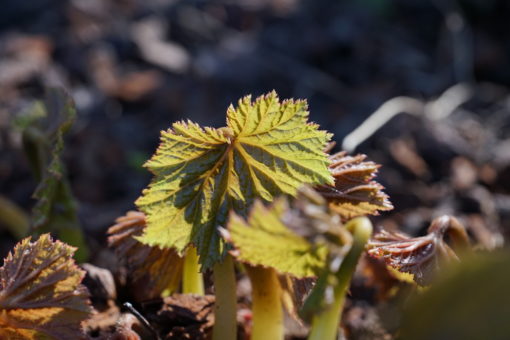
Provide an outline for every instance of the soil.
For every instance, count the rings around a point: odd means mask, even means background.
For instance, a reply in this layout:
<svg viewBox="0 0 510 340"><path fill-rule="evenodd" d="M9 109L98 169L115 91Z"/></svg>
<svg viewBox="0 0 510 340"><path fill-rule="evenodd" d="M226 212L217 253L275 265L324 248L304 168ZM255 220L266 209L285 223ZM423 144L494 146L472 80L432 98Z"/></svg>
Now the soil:
<svg viewBox="0 0 510 340"><path fill-rule="evenodd" d="M21 1L3 0L0 17L0 194L28 213L35 203L31 197L36 185L23 152L20 133L12 127L12 121L43 96L45 86L62 86L75 98L78 118L66 137L64 158L75 198L79 204L78 216L91 250L88 285L98 314L86 326L90 338L136 339L137 333L149 339L157 332L162 339L198 339L210 336L212 296L194 297L180 295L142 303L133 301L133 293L125 289L119 279L123 270L107 246L106 231L116 218L135 208L133 203L152 176L141 166L156 149L160 132L177 120L189 119L202 125L223 126L226 107L247 93L257 96L275 89L281 97L307 98L313 120L333 133L340 149L342 140L386 101L399 96L408 96L428 105L417 112L397 114L356 147L355 151L382 165L377 180L384 185L395 209L372 218L378 229L399 230L414 236L423 235L433 218L446 214L456 216L466 227L473 243L481 250L502 247L510 235L510 77L508 26L510 2L503 0L414 1L260 0L242 1L84 0L62 1L53 0ZM380 308L396 308L383 294L397 279L374 265L361 267L353 283L343 322L347 339L393 339L397 320L382 320ZM249 287L240 299L239 325L242 334L250 332ZM446 90L459 83L465 84L469 90L461 104L451 106ZM4 257L17 241L0 223L0 257ZM129 301L150 322L151 330L122 305ZM383 276L388 287L374 284L374 275ZM292 327L296 339L302 337L304 325Z"/></svg>

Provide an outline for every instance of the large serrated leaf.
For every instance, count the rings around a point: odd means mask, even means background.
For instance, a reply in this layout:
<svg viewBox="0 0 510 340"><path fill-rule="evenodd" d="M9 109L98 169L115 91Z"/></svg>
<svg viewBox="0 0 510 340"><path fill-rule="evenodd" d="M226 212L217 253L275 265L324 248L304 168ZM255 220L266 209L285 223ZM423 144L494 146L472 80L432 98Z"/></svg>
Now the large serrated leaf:
<svg viewBox="0 0 510 340"><path fill-rule="evenodd" d="M294 232L282 222L282 217L288 211L289 206L286 198L279 198L269 207L265 207L260 201L256 201L249 216L247 221L234 213L230 217L228 225L231 239L238 252L236 256L238 260L255 265L260 265L273 268L282 273L287 273L299 278L316 276L324 266L328 250L325 245L314 245L305 238Z"/></svg>
<svg viewBox="0 0 510 340"><path fill-rule="evenodd" d="M88 301L88 293L85 287L80 284L85 273L76 266L72 258L76 249L58 241L53 242L49 234L44 234L35 242L30 242L30 238L23 239L8 256L4 261L4 265L0 269L0 339L78 339L81 333L80 322L86 318L90 312Z"/></svg>
<svg viewBox="0 0 510 340"><path fill-rule="evenodd" d="M144 234L138 239L143 243L165 247L175 247L181 254L191 242L197 247L202 265L208 268L220 259L226 250L216 228L225 224L228 213L231 209L241 216L246 216L247 210L257 197L268 203L281 194L295 195L297 188L304 183L316 185L334 183L327 166L329 162L323 150L330 137L326 132L318 130L318 125L307 122L308 114L306 102L289 100L280 102L274 91L252 103L250 96L240 99L237 109L232 106L227 110L227 127L218 129L201 127L191 122L175 122L171 129L162 133L160 145L156 153L145 165L156 176L135 204L147 215L147 227Z"/></svg>

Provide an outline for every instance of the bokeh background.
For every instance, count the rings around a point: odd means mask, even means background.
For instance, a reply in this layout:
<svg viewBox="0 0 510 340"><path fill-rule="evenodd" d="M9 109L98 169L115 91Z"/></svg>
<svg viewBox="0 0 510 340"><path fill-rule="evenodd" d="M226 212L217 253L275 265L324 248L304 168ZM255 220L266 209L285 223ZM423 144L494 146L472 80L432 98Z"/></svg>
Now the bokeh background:
<svg viewBox="0 0 510 340"><path fill-rule="evenodd" d="M29 213L34 201L31 197L36 185L22 150L20 132L12 127L12 122L44 94L45 86L63 86L74 98L78 111L77 120L66 138L65 159L73 191L79 205L79 218L93 251L105 245L105 230L117 217L134 208L133 203L150 180L150 175L141 166L155 150L161 130L166 129L176 120L189 119L202 125L223 126L227 106L246 94L261 95L275 88L281 98L306 98L309 102L312 120L334 133L338 143L388 100L404 95L430 105L411 114L401 113L375 131L354 150L383 165L379 177L396 209L377 218L377 223L391 229L400 229L415 235L423 233L432 218L445 213L456 215L464 222L476 243L489 249L500 246L510 234L510 76L510 2L505 0L216 0L209 1L141 0L2 0L0 14L0 195ZM460 103L451 107L435 100L456 84L468 90ZM8 231L0 228L2 257L16 241ZM427 116L433 103L447 106L440 118Z"/></svg>

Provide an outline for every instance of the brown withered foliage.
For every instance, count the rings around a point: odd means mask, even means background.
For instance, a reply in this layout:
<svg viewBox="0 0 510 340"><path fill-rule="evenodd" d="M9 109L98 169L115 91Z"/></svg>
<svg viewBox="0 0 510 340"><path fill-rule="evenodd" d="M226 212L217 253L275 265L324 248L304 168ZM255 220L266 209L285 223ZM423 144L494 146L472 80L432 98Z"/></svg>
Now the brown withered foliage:
<svg viewBox="0 0 510 340"><path fill-rule="evenodd" d="M393 210L393 206L389 200L388 196L383 192L384 186L373 180L380 166L372 161L365 161L367 155L359 154L355 156L350 156L345 152L339 152L329 156L330 163L329 168L335 180L335 185L320 185L316 189L329 203L330 208L341 216L344 221L358 216L367 215L376 215L381 211Z"/></svg>
<svg viewBox="0 0 510 340"><path fill-rule="evenodd" d="M401 233L383 230L374 236L374 238L367 244L368 254L376 258L380 258L384 260L386 264L402 272L413 274L415 281L421 285L429 285L436 271L440 269L441 265L445 262L452 261L458 261L459 259L455 251L460 252L469 247L469 239L465 230L458 220L450 216L442 216L434 220L429 227L427 235L413 238ZM447 243L447 239L451 246Z"/></svg>
<svg viewBox="0 0 510 340"><path fill-rule="evenodd" d="M211 295L207 295L203 296L191 294L174 294L163 299L163 305L159 302L149 303L145 304L145 309L148 313L148 320L154 325L158 325L157 330L162 339L210 339L213 323L214 325L214 315L213 311L215 298Z"/></svg>
<svg viewBox="0 0 510 340"><path fill-rule="evenodd" d="M76 249L59 241L53 241L49 234L44 234L36 241L32 243L30 237L22 240L4 260L4 265L0 269L0 339L78 339L81 335L80 323L89 316L91 310L88 300L88 291L81 283L85 273L76 266L72 257Z"/></svg>
<svg viewBox="0 0 510 340"><path fill-rule="evenodd" d="M124 216L120 217L116 220L116 224L108 229L108 242L110 247L114 248L117 256L125 262L129 272L129 276L131 280L130 284L136 287L139 283L144 290L133 289L139 300L154 298L159 297L162 293L166 294L170 294L178 288L182 274L183 260L173 249L168 248L162 249L157 246L153 247L145 245L136 240L134 237L141 235L146 225L144 213L134 211L130 211Z"/></svg>

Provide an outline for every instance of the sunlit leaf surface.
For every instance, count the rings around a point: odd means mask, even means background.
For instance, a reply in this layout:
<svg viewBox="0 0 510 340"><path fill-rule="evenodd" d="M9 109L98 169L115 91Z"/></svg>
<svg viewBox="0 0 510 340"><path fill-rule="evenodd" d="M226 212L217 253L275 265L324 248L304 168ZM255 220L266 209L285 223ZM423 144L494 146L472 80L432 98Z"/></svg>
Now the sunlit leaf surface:
<svg viewBox="0 0 510 340"><path fill-rule="evenodd" d="M80 284L85 273L76 266L72 257L76 249L58 241L53 242L48 233L44 234L35 242L31 242L30 238L23 239L4 260L4 265L0 269L0 339L79 339L81 334L80 322L88 317L90 311L88 300L88 293L85 287Z"/></svg>
<svg viewBox="0 0 510 340"><path fill-rule="evenodd" d="M331 213L325 200L310 187L302 187L299 191L297 198L290 202L284 197L278 199L269 207L264 206L261 202L257 201L254 205L247 220L234 213L230 217L228 226L229 232L228 236L236 248L235 252L237 259L250 264L271 267L284 274L290 274L298 278L316 276L324 269L328 254L341 254L342 250L348 249L351 241L350 236L342 227L338 215Z"/></svg>
<svg viewBox="0 0 510 340"><path fill-rule="evenodd" d="M327 166L329 162L323 150L330 137L326 132L318 130L318 125L307 122L308 114L306 102L289 100L280 102L274 91L267 95L258 98L253 103L249 95L240 100L236 109L232 105L227 112L227 126L223 128L203 128L191 122L177 122L167 131L162 132L161 143L156 153L145 165L154 175L154 179L135 204L147 215L147 228L139 240L145 244L176 248L181 254L191 242L197 247L202 265L209 267L222 257L226 250L216 228L225 225L228 212L232 208L239 216L246 216L248 209L257 197L267 203L282 194L295 195L298 187L304 183L315 184L332 184L333 180Z"/></svg>
<svg viewBox="0 0 510 340"><path fill-rule="evenodd" d="M229 223L229 229L233 244L239 252L237 259L251 264L274 268L281 273L288 273L298 277L315 276L325 264L327 250L325 246L315 246L303 237L297 234L283 224L281 218L289 207L286 199L282 198L275 201L271 207L267 208L259 201L255 203L247 221L235 214L231 216Z"/></svg>

